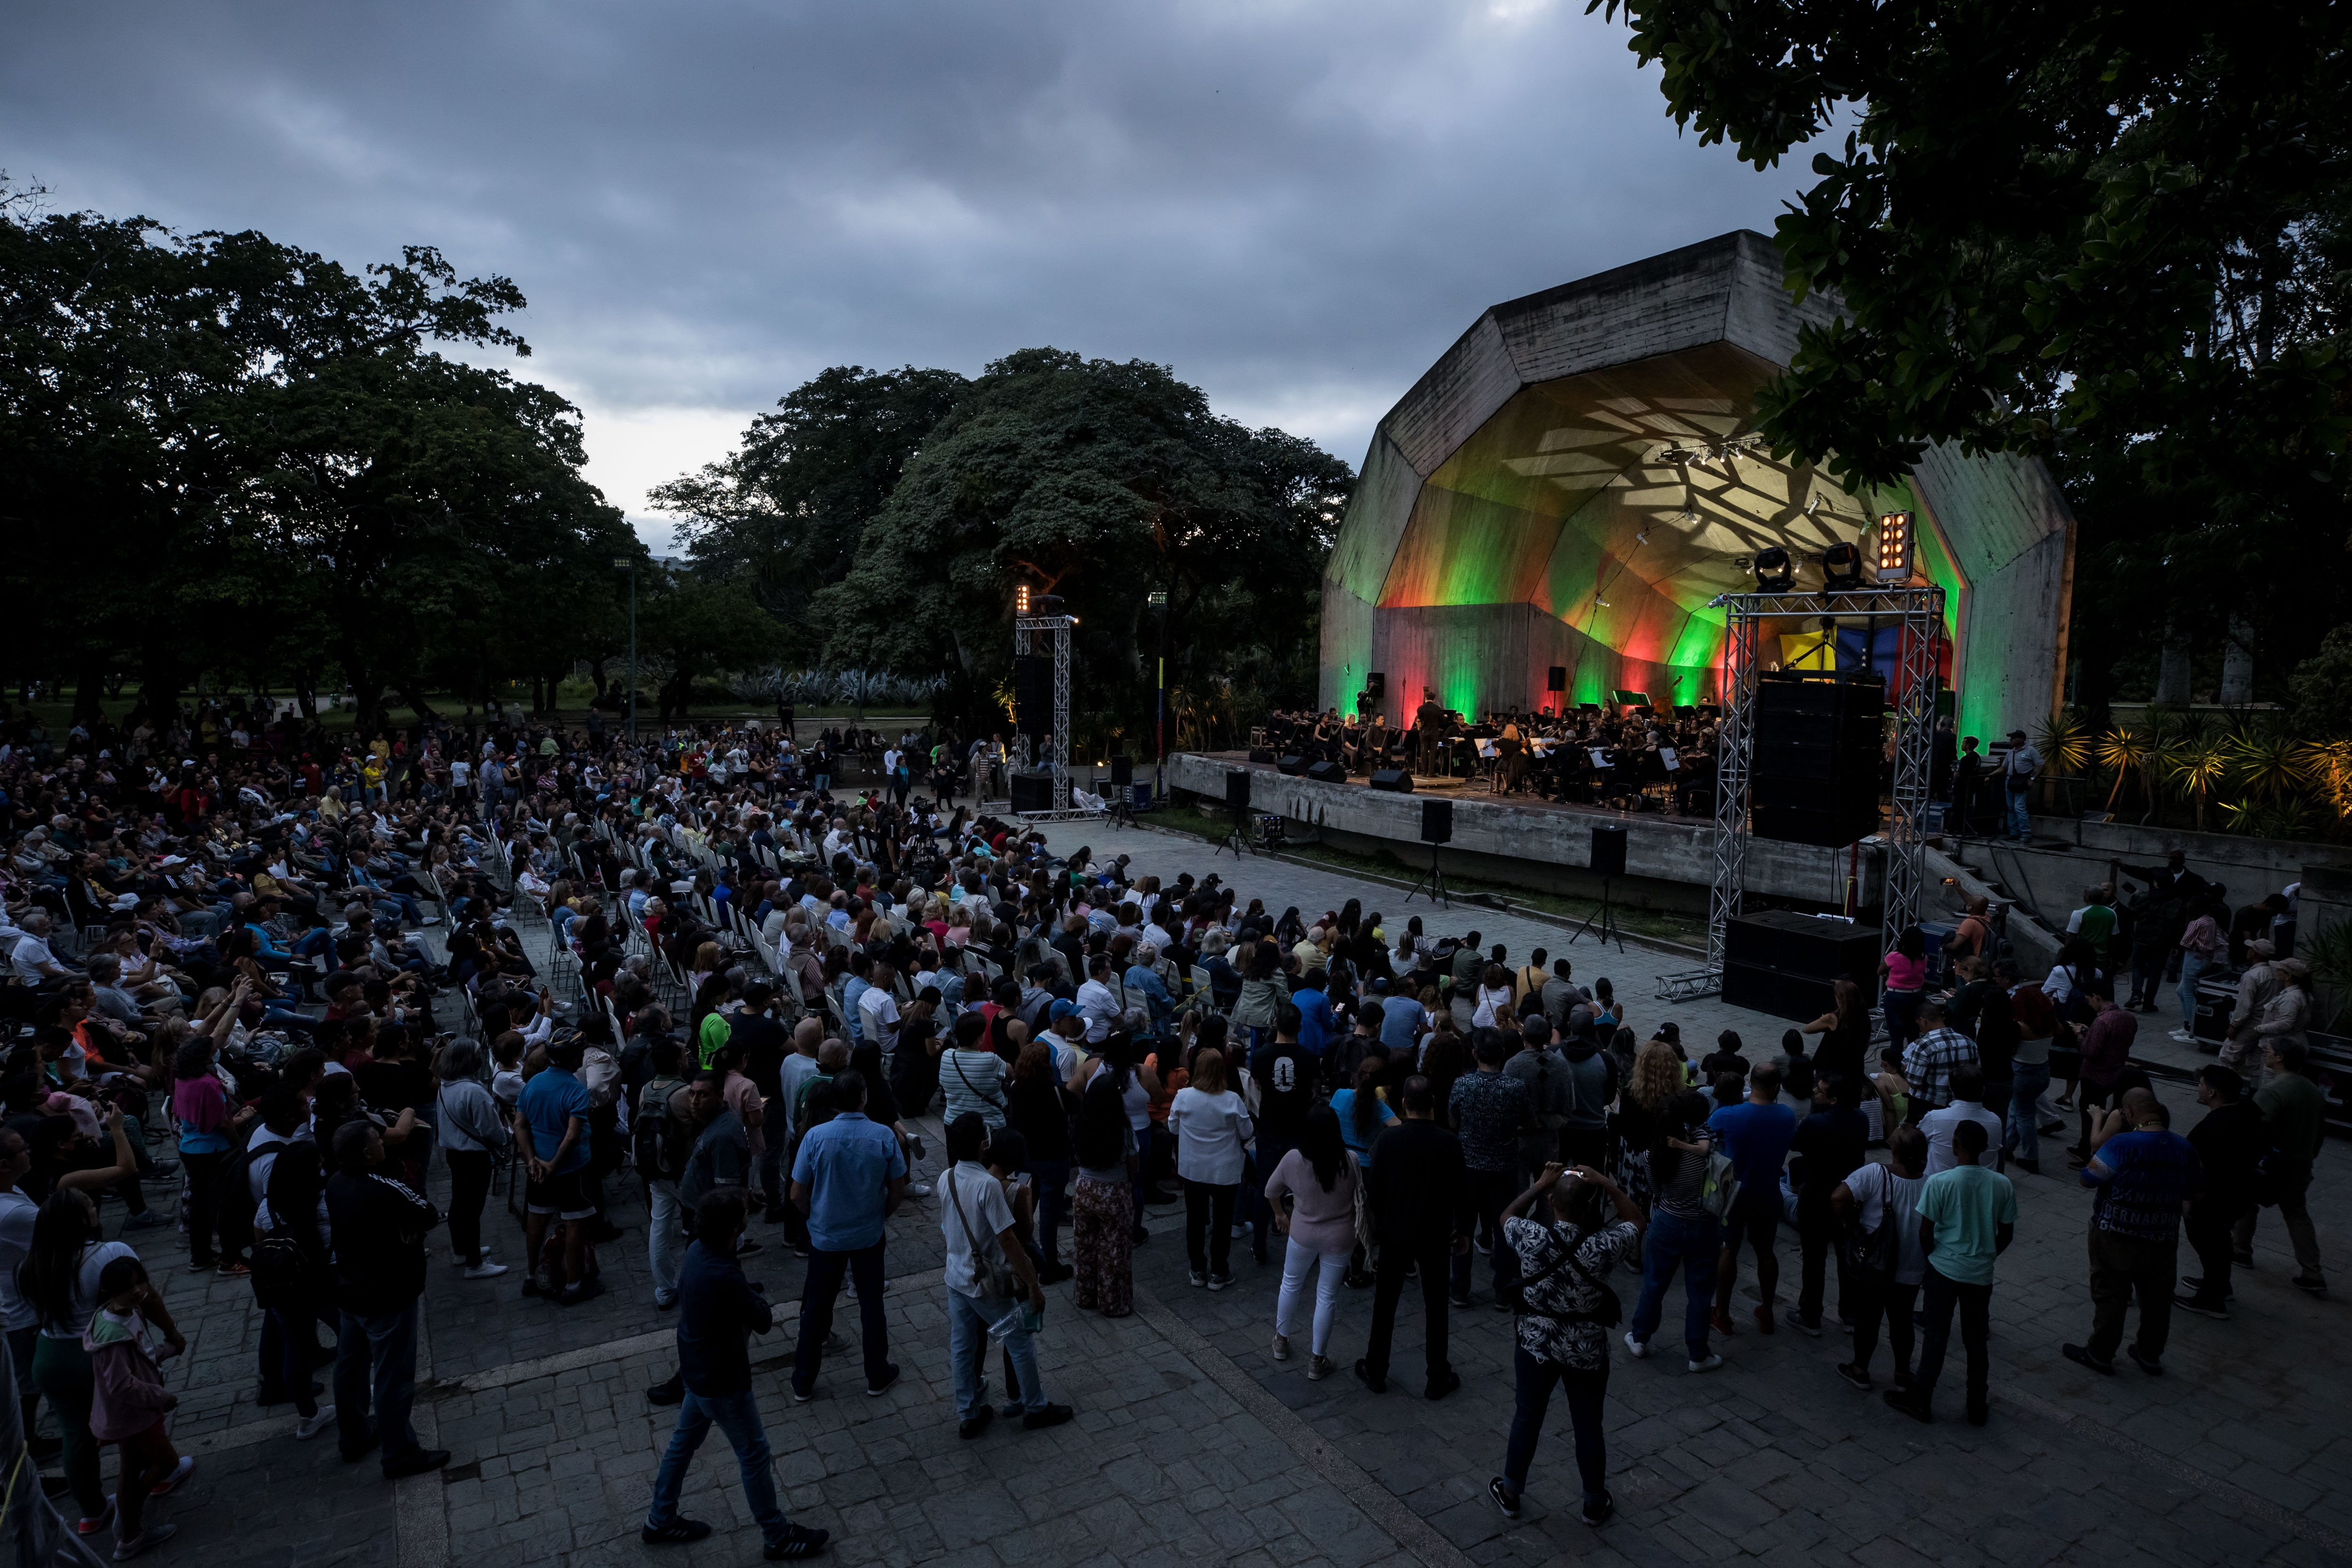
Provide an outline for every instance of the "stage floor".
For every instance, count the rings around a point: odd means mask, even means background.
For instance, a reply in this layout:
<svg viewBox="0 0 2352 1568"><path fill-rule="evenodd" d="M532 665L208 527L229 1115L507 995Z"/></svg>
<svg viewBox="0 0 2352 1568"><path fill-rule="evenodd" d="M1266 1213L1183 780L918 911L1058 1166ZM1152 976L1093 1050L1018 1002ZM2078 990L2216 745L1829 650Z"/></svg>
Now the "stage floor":
<svg viewBox="0 0 2352 1568"><path fill-rule="evenodd" d="M1487 780L1414 773L1413 795L1474 801L1489 805L1608 820L1627 819L1712 827L1712 816L1687 816L1667 809L1622 811L1610 806L1549 800L1527 789L1507 794L1495 793ZM1250 762L1246 751L1189 753L1211 763L1304 780L1304 775L1282 775L1275 764ZM1365 776L1350 774L1345 785L1386 798L1407 798L1395 792L1373 791Z"/></svg>

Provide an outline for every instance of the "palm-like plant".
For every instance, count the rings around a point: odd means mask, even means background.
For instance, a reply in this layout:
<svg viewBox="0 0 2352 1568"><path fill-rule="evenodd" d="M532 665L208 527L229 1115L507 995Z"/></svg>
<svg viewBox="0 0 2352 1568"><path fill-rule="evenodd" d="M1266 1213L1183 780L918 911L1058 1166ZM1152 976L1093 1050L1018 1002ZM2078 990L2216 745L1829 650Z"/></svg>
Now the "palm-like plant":
<svg viewBox="0 0 2352 1568"><path fill-rule="evenodd" d="M2204 829L2206 804L2215 787L2226 776L2231 755L2223 742L2209 734L2198 733L2184 738L2165 752L2163 765L2166 776L2192 799L2197 828Z"/></svg>
<svg viewBox="0 0 2352 1568"><path fill-rule="evenodd" d="M2112 811L2126 773L2134 771L2144 773L2158 749L2147 729L2124 723L2098 737L2092 752L2100 766L2114 771L2115 780L2103 810Z"/></svg>
<svg viewBox="0 0 2352 1568"><path fill-rule="evenodd" d="M2230 738L2228 744L2230 770L2240 785L2252 799L2264 802L2287 801L2310 776L2302 750L2278 728L2267 725L2241 731Z"/></svg>
<svg viewBox="0 0 2352 1568"><path fill-rule="evenodd" d="M2340 818L2352 818L2352 741L2306 742L2296 750L2296 759L2304 773L2304 777L2314 786L2326 805Z"/></svg>
<svg viewBox="0 0 2352 1568"><path fill-rule="evenodd" d="M2070 710L2049 718L2042 723L2036 740L2036 746L2043 760L2044 768L2057 774L2075 775L2090 758L2089 740L2077 717Z"/></svg>

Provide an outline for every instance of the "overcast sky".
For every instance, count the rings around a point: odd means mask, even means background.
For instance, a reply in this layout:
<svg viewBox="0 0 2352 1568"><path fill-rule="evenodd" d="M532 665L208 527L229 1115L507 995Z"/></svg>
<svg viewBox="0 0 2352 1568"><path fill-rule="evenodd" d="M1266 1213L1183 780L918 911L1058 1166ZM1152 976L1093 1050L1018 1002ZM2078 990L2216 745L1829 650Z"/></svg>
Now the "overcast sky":
<svg viewBox="0 0 2352 1568"><path fill-rule="evenodd" d="M591 476L664 553L669 527L645 509L646 487L725 454L751 416L828 363L946 365L971 374L1009 350L1037 344L1170 364L1232 417L1300 432L1356 464L1378 417L1486 305L1743 226L1769 231L1792 174L1758 173L1677 132L1624 37L1573 0L994 0L989 4L596 3L225 4L202 0L36 1L15 7L0 72L0 170L49 185L53 206L147 215L178 228L253 228L356 266L428 242L465 272L511 275L531 300L520 326L537 352L517 370L558 388L584 409Z"/></svg>

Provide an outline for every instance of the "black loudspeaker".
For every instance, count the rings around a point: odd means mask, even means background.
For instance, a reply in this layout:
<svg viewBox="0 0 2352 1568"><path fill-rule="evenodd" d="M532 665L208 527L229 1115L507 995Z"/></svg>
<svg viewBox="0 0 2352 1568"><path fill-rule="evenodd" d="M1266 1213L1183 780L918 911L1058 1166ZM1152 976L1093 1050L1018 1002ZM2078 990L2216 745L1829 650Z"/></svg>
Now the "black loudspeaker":
<svg viewBox="0 0 2352 1568"><path fill-rule="evenodd" d="M1288 755L1279 758L1277 764L1277 772L1284 776L1298 776L1306 772L1307 765L1303 755Z"/></svg>
<svg viewBox="0 0 2352 1568"><path fill-rule="evenodd" d="M1022 655L1013 658L1013 680L1018 731L1034 738L1051 737L1054 726L1054 697L1053 661L1045 656Z"/></svg>
<svg viewBox="0 0 2352 1568"><path fill-rule="evenodd" d="M1375 771L1370 777L1370 787L1375 790L1397 793L1412 793L1414 786L1412 777L1409 771L1391 769Z"/></svg>
<svg viewBox="0 0 2352 1568"><path fill-rule="evenodd" d="M1547 691L1552 693L1563 693L1566 689L1567 671L1566 667L1548 667Z"/></svg>
<svg viewBox="0 0 2352 1568"><path fill-rule="evenodd" d="M1374 671L1370 673L1365 689L1370 696L1376 701L1384 697L1385 677L1383 672Z"/></svg>
<svg viewBox="0 0 2352 1568"><path fill-rule="evenodd" d="M1729 1005L1748 1007L1794 1021L1809 1020L1834 1008L1834 981L1843 977L1866 985L1878 962L1875 930L1847 922L1777 910L1736 918L1726 924L1723 999Z"/></svg>
<svg viewBox="0 0 2352 1568"><path fill-rule="evenodd" d="M1453 836L1453 803L1450 799L1433 798L1423 801L1421 841L1433 845L1449 843Z"/></svg>
<svg viewBox="0 0 2352 1568"><path fill-rule="evenodd" d="M1625 874L1628 831L1622 825L1595 826L1591 831L1591 869L1604 879L1621 877Z"/></svg>
<svg viewBox="0 0 2352 1568"><path fill-rule="evenodd" d="M1751 763L1751 829L1758 837L1831 847L1849 845L1878 830L1885 683L1874 678L1836 680L1773 674L1759 680L1755 709L1756 740Z"/></svg>
<svg viewBox="0 0 2352 1568"><path fill-rule="evenodd" d="M1276 762L1276 755L1271 749L1257 747L1248 751L1248 761L1254 763L1273 764Z"/></svg>
<svg viewBox="0 0 2352 1568"><path fill-rule="evenodd" d="M1348 774L1343 765L1338 762L1324 760L1311 764L1306 771L1306 776L1314 781L1330 784L1347 783Z"/></svg>
<svg viewBox="0 0 2352 1568"><path fill-rule="evenodd" d="M1049 773L1015 771L1011 773L1011 809L1014 814L1052 810L1052 779Z"/></svg>
<svg viewBox="0 0 2352 1568"><path fill-rule="evenodd" d="M1225 773L1225 800L1229 805L1239 808L1246 808L1250 803L1250 792L1251 773L1246 770L1231 770Z"/></svg>
<svg viewBox="0 0 2352 1568"><path fill-rule="evenodd" d="M1133 782L1133 760L1123 752L1115 754L1110 760L1111 780L1114 786L1123 789L1130 787Z"/></svg>

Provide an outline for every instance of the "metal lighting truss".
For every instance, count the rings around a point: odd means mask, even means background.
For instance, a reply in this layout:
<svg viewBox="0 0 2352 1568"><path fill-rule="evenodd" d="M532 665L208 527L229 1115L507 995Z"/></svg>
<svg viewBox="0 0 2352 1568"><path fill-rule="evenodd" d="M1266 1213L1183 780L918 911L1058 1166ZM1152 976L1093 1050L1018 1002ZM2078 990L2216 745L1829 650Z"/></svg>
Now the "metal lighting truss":
<svg viewBox="0 0 2352 1568"><path fill-rule="evenodd" d="M1896 743L1892 814L1885 839L1882 950L1891 949L1895 936L1916 921L1925 885L1925 847L1937 668L1945 596L1941 587L1900 585L1802 594L1727 594L1709 603L1728 611L1723 667L1706 968L1659 977L1659 999L1682 1000L1714 994L1721 988L1727 923L1740 913L1749 832L1750 775L1754 752L1754 708L1761 667L1757 649L1764 623L1770 619L1830 616L1874 616L1898 626L1901 695L1896 707Z"/></svg>
<svg viewBox="0 0 2352 1568"><path fill-rule="evenodd" d="M1045 760L1051 775L1051 807L1046 814L1023 814L1042 820L1060 820L1082 814L1072 811L1070 773L1071 634L1076 619L1068 616L1015 617L1015 656L1051 655L1053 662L1054 697L1053 733L1046 744Z"/></svg>

